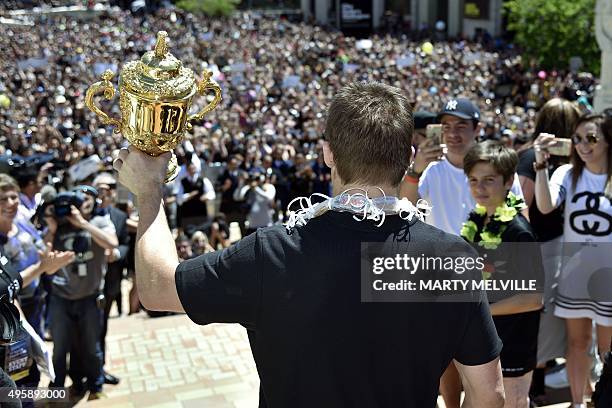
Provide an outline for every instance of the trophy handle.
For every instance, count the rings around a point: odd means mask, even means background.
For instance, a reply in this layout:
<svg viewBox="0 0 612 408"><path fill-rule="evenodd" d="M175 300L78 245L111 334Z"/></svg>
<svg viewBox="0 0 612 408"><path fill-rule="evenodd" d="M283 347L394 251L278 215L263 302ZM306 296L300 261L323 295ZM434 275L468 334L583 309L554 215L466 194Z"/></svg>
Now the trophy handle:
<svg viewBox="0 0 612 408"><path fill-rule="evenodd" d="M192 126L191 122L201 120L206 114L214 109L220 102L222 98L221 88L219 86L215 81L211 79L212 73L213 72L205 70L203 74L203 79L197 85L197 91L199 95L205 96L209 90L213 90L215 94L214 100L206 106L199 112L195 114L189 115L187 119L187 130L191 130Z"/></svg>
<svg viewBox="0 0 612 408"><path fill-rule="evenodd" d="M109 100L115 96L115 89L110 81L113 78L114 74L111 70L106 70L101 76L102 80L91 85L87 91L85 101L86 106L97 115L101 118L103 124L116 126L115 133L121 133L121 123L119 120L110 117L97 106L94 101L94 96L104 91L104 97Z"/></svg>

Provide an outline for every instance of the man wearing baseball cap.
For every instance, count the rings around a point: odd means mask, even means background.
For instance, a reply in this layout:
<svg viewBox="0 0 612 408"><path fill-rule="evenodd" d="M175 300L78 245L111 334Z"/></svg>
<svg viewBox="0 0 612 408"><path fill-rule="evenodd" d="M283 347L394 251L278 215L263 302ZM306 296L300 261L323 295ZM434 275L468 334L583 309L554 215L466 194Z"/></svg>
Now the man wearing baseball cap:
<svg viewBox="0 0 612 408"><path fill-rule="evenodd" d="M401 195L415 202L420 198L427 200L432 207L431 215L427 219L428 223L449 233L460 235L460 230L470 211L475 207L475 203L470 193L467 179L463 171L463 160L468 150L476 143L480 129L480 110L473 102L465 98L449 99L437 116L438 121L442 124L442 145L433 145L430 140L426 140L420 144L413 162L407 172L401 186ZM515 194L523 196L516 177L512 189Z"/></svg>
<svg viewBox="0 0 612 408"><path fill-rule="evenodd" d="M460 235L461 227L476 204L470 193L468 180L464 173L463 162L466 153L476 144L480 129L480 110L473 102L465 98L449 99L436 117L442 125L442 145L433 145L431 140L426 140L419 145L413 162L410 166L402 182L400 193L401 197L406 197L414 203L421 198L426 200L432 208L426 222L448 233ZM461 382L456 367L452 363L442 376L440 389L448 408L459 408L460 404ZM522 192L516 175L511 191L522 198Z"/></svg>

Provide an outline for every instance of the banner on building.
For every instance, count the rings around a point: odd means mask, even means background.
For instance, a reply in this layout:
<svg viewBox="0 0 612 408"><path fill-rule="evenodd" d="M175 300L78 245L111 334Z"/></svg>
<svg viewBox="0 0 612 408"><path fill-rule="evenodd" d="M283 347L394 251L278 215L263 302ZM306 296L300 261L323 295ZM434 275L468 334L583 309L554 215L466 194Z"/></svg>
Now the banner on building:
<svg viewBox="0 0 612 408"><path fill-rule="evenodd" d="M372 31L373 27L372 6L373 0L340 0L340 28L345 34L352 35L369 35Z"/></svg>

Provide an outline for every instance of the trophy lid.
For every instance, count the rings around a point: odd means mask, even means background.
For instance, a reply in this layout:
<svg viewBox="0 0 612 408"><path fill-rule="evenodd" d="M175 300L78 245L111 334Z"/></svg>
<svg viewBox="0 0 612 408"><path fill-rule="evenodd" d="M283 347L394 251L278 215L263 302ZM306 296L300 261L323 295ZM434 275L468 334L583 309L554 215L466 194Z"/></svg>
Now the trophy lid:
<svg viewBox="0 0 612 408"><path fill-rule="evenodd" d="M195 92L196 88L196 81L192 70L184 67L181 62L168 51L168 36L166 31L158 31L155 49L144 54L140 60L127 63L121 71L120 88L124 86L131 92L150 99L180 99Z"/></svg>

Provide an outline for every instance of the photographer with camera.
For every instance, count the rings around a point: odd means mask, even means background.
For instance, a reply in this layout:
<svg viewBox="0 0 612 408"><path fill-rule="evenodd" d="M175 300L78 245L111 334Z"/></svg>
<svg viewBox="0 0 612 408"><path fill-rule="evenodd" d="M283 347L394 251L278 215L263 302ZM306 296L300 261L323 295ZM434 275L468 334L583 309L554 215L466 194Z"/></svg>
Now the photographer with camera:
<svg viewBox="0 0 612 408"><path fill-rule="evenodd" d="M276 193L274 185L269 182L269 177L259 172L254 172L249 174L243 174L239 181L239 185L234 194L234 199L239 202L244 201L244 206L248 210L246 222L246 236L260 228L273 225L273 211Z"/></svg>
<svg viewBox="0 0 612 408"><path fill-rule="evenodd" d="M78 186L71 192L58 194L54 202L54 216L45 218L49 231L45 240L53 243L56 249L75 251L75 260L55 274L52 280L52 293L50 302L51 330L54 345L53 362L57 376L52 386L63 387L67 371L66 358L72 347L81 358L77 363L79 369L71 372L71 378L75 372L87 378L87 387L90 392L89 399L100 399L104 379L102 375L101 362L96 353L96 344L99 339L101 327L99 304L107 262L105 250L113 251L118 244L115 228L107 212L98 212L97 207L98 191L90 186ZM83 378L73 378L73 392L84 394Z"/></svg>

